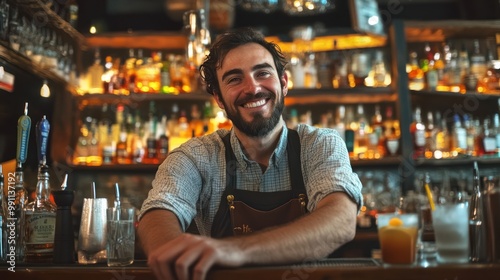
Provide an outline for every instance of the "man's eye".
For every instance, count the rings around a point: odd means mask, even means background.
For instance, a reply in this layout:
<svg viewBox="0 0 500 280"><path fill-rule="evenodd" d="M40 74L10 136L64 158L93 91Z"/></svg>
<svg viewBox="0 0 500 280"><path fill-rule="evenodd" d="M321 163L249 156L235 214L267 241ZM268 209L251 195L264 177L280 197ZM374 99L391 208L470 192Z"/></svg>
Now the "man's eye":
<svg viewBox="0 0 500 280"><path fill-rule="evenodd" d="M258 73L258 77L266 77L270 75L270 72L266 71L263 71Z"/></svg>
<svg viewBox="0 0 500 280"><path fill-rule="evenodd" d="M231 78L229 78L227 79L227 83L230 84L238 82L240 79L235 77Z"/></svg>

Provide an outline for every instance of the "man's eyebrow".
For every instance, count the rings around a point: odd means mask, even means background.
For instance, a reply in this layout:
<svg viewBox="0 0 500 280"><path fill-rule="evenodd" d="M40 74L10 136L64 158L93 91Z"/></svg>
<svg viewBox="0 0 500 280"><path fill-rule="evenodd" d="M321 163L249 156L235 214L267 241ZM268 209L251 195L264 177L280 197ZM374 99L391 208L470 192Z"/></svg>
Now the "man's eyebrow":
<svg viewBox="0 0 500 280"><path fill-rule="evenodd" d="M242 70L238 68L239 69L233 69L228 71L223 74L221 80L224 81L225 79L226 78L231 75L236 74L242 74L243 72Z"/></svg>
<svg viewBox="0 0 500 280"><path fill-rule="evenodd" d="M260 63L262 64L258 64L252 67L252 69L253 71L265 68L274 68L268 63Z"/></svg>
<svg viewBox="0 0 500 280"><path fill-rule="evenodd" d="M233 69L228 71L223 74L221 79L222 79L223 82L228 76L235 74L241 74L243 73L242 69L236 68L238 69ZM268 63L260 63L262 64L258 64L252 67L252 71L255 71L260 69L271 68L272 70L273 66Z"/></svg>

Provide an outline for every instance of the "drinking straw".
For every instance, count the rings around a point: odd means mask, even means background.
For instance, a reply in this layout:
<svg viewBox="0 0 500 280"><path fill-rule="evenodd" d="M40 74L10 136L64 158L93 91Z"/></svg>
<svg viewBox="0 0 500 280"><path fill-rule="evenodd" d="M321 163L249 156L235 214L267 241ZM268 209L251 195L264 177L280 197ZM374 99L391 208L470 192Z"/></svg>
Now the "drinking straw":
<svg viewBox="0 0 500 280"><path fill-rule="evenodd" d="M427 197L428 198L431 210L432 211L436 210L435 209L435 206L432 193L430 189L430 187L428 183L426 182L424 185Z"/></svg>

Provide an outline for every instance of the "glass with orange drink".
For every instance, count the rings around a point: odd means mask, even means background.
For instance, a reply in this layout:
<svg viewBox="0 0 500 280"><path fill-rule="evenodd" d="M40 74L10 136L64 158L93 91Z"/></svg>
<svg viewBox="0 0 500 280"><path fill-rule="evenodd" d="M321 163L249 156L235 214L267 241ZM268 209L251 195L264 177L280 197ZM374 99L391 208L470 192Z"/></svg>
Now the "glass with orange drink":
<svg viewBox="0 0 500 280"><path fill-rule="evenodd" d="M387 214L379 214L377 218L378 235L381 248L382 259L385 264L414 264L416 259L416 247L418 235L418 215L415 213L400 214L394 213L389 213Z"/></svg>

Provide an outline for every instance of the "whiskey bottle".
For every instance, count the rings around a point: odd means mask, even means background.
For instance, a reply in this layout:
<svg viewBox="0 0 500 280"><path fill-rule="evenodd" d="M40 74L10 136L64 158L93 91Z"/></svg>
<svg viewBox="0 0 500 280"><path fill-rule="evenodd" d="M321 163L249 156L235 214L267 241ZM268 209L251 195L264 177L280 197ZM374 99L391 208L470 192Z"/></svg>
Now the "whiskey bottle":
<svg viewBox="0 0 500 280"><path fill-rule="evenodd" d="M36 137L39 163L38 180L36 188L36 195L35 200L27 204L24 210L25 214L25 222L24 226L25 236L25 259L27 263L52 262L53 256L54 236L55 232L56 214L57 207L50 199L50 191L48 167L46 163L47 147L50 126L45 116L43 116L42 120L38 123L36 128L37 132Z"/></svg>
<svg viewBox="0 0 500 280"><path fill-rule="evenodd" d="M26 262L31 263L52 262L53 256L54 236L55 232L56 214L57 206L52 203L50 199L50 192L48 166L44 164L39 167L38 180L36 188L36 198L25 207L25 234L26 256Z"/></svg>

